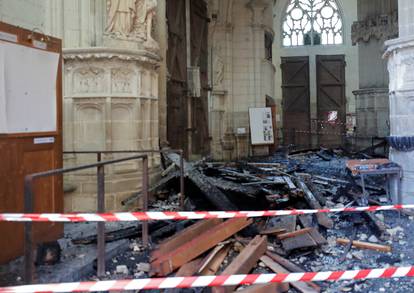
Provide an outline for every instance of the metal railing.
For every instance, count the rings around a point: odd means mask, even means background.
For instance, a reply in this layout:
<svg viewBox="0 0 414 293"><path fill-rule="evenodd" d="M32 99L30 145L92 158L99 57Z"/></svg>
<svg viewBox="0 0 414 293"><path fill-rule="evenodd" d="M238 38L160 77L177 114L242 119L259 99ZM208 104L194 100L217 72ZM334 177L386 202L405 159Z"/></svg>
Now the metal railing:
<svg viewBox="0 0 414 293"><path fill-rule="evenodd" d="M149 199L148 190L149 180L148 153L178 153L180 157L180 205L183 206L184 202L184 159L182 150L145 150L141 151L107 151L63 152L65 154L97 154L97 163L58 169L36 173L25 176L24 183L24 209L25 213L33 213L34 205L33 198L35 197L33 184L36 179L64 174L93 168L97 168L97 213L105 213L105 166L133 160L142 160L142 166L143 170L142 177L143 211L148 211L148 203ZM33 230L32 223L29 222L24 225L24 237L25 241L24 248L24 271L25 281L29 284L33 282L34 271L33 250ZM105 223L97 223L97 276L101 277L105 275ZM141 154L129 157L111 160L102 162L102 154L114 154L116 153L130 153ZM148 222L142 222L142 240L144 247L148 247L149 238L148 233Z"/></svg>

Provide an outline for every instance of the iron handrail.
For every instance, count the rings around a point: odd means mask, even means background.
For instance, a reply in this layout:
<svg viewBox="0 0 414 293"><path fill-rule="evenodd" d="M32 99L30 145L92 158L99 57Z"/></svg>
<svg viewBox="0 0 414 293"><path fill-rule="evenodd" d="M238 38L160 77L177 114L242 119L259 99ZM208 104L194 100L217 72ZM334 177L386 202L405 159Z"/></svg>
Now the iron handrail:
<svg viewBox="0 0 414 293"><path fill-rule="evenodd" d="M184 206L185 194L185 185L184 176L185 172L184 161L184 151L181 149L165 149L161 150L130 150L108 151L64 151L63 154L98 154L98 162L101 154L111 154L134 153L158 153L162 154L171 153L177 153L180 158L180 194L179 198L180 202L180 206L181 210Z"/></svg>
<svg viewBox="0 0 414 293"><path fill-rule="evenodd" d="M98 212L105 212L105 177L104 166L134 160L143 160L142 190L144 199L148 199L148 155L144 154L101 162L101 152L97 152L99 162L80 166L63 168L36 173L25 176L24 183L24 205L25 213L33 213L33 201L34 193L33 184L35 179L58 175L93 168L97 168L98 204ZM33 262L33 246L32 223L29 222L24 225L25 249L24 263L25 265L25 279L27 283L32 283L34 271ZM105 273L105 223L97 223L98 236L97 238L98 264L98 276L103 276ZM144 247L148 245L148 224L146 221L142 226L142 235ZM148 201L144 206L145 212L148 208Z"/></svg>

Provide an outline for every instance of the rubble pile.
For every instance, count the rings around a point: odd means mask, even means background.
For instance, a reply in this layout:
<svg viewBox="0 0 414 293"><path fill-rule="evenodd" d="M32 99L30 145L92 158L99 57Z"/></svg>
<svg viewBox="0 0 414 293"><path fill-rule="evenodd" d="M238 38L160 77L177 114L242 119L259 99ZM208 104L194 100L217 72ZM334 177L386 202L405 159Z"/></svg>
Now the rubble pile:
<svg viewBox="0 0 414 293"><path fill-rule="evenodd" d="M107 279L120 279L173 276L222 275L257 273L278 273L350 270L410 265L414 264L414 236L412 224L413 217L406 212L375 212L299 215L248 219L244 218L149 222L150 250L143 247L140 241L141 233L141 224L112 223L107 225L106 242L112 242L129 240L127 250L118 251L107 264ZM388 205L390 201L385 176L370 176L363 179L346 168L350 161L372 159L364 154L349 154L342 150L317 149L298 152L281 151L269 157L252 160L222 163L206 160L185 164L185 195L184 210L190 211L277 210L338 208L371 205ZM399 280L372 280L340 282L273 284L248 287L203 288L182 290L176 289L165 292L290 292L410 292L414 282L409 279ZM152 201L149 208L153 211L176 211L183 210L179 205L179 157L173 153L165 157L165 170L159 183L151 188ZM68 235L72 246L92 246L96 245L96 234L86 235ZM370 164L370 168L386 168L383 164ZM89 274L84 280L97 279ZM375 161L359 161L368 164Z"/></svg>

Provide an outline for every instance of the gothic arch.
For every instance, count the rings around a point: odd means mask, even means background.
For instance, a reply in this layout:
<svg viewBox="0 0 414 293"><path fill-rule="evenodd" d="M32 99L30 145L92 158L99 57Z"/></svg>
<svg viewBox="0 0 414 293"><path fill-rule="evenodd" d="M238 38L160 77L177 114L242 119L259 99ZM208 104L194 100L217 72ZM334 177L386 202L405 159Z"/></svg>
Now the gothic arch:
<svg viewBox="0 0 414 293"><path fill-rule="evenodd" d="M339 0L287 0L284 7L281 19L281 42L284 47L290 47L312 45L340 45L344 44L345 34L345 19L341 4Z"/></svg>

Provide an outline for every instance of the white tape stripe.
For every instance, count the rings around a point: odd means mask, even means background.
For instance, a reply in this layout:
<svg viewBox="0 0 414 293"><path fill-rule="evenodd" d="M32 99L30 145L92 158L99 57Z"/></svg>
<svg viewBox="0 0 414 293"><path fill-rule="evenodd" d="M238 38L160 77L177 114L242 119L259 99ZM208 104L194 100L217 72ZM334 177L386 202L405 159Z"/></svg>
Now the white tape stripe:
<svg viewBox="0 0 414 293"><path fill-rule="evenodd" d="M410 272L411 268L407 267L401 267L403 268L398 268L394 274L393 273L393 278L399 277L403 277L407 275Z"/></svg>
<svg viewBox="0 0 414 293"><path fill-rule="evenodd" d="M86 221L91 222L101 222L106 221L105 219L98 214L94 214L88 213L87 214L81 213L82 214L77 214L77 216L85 219Z"/></svg>
<svg viewBox="0 0 414 293"><path fill-rule="evenodd" d="M160 289L163 288L176 288L184 279L184 277L175 277L171 278L167 278L158 286Z"/></svg>
<svg viewBox="0 0 414 293"><path fill-rule="evenodd" d="M58 284L53 290L53 292L72 292L74 291L79 287L80 283L78 282L76 283L70 283Z"/></svg>
<svg viewBox="0 0 414 293"><path fill-rule="evenodd" d="M193 282L192 286L195 287L206 287L210 285L215 279L217 277L213 276L201 276L203 277L199 277Z"/></svg>
<svg viewBox="0 0 414 293"><path fill-rule="evenodd" d="M167 216L165 213L161 212L146 212L147 216L151 219L158 220L167 220L172 219L175 217L173 216Z"/></svg>
<svg viewBox="0 0 414 293"><path fill-rule="evenodd" d="M145 288L151 280L149 279L135 279L137 280L132 280L123 288L126 290L139 290Z"/></svg>
<svg viewBox="0 0 414 293"><path fill-rule="evenodd" d="M116 283L116 281L101 281L103 282L99 282L90 287L89 291L91 292L100 291L106 291L111 289Z"/></svg>
<svg viewBox="0 0 414 293"><path fill-rule="evenodd" d="M131 213L115 213L114 215L118 220L123 221L137 221L137 217L136 217Z"/></svg>
<svg viewBox="0 0 414 293"><path fill-rule="evenodd" d="M374 269L372 270L371 270L367 276L367 278L372 279L376 279L380 277L380 276L384 274L385 270L386 269Z"/></svg>
<svg viewBox="0 0 414 293"><path fill-rule="evenodd" d="M255 284L266 284L270 282L276 275L277 274L263 274L259 276L254 283Z"/></svg>
<svg viewBox="0 0 414 293"><path fill-rule="evenodd" d="M319 272L315 275L314 279L317 280L327 280L330 276L332 272Z"/></svg>
<svg viewBox="0 0 414 293"><path fill-rule="evenodd" d="M354 279L356 275L357 275L359 271L346 271L341 277L341 279L348 280Z"/></svg>
<svg viewBox="0 0 414 293"><path fill-rule="evenodd" d="M298 281L303 277L305 273L294 273L290 274L286 277L285 282L294 282Z"/></svg>
<svg viewBox="0 0 414 293"><path fill-rule="evenodd" d="M194 212L177 212L177 214L181 216L181 217L194 219L202 219L206 217L206 215L202 214L198 214Z"/></svg>
<svg viewBox="0 0 414 293"><path fill-rule="evenodd" d="M235 285L239 284L245 279L247 275L231 275L231 276L227 278L223 284L224 286L231 285Z"/></svg>

